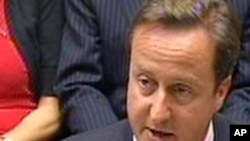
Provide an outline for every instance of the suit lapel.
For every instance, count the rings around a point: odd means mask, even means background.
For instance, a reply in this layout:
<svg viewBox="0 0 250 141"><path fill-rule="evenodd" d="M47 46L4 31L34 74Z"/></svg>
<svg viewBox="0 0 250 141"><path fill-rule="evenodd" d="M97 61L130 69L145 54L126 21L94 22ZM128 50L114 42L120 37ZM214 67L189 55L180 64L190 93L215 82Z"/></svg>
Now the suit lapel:
<svg viewBox="0 0 250 141"><path fill-rule="evenodd" d="M122 126L117 129L119 130L116 130L109 141L132 141L132 138L133 134L129 124L127 120L120 125Z"/></svg>
<svg viewBox="0 0 250 141"><path fill-rule="evenodd" d="M214 141L228 141L230 140L229 136L230 138L230 124L232 124L232 122L230 121L225 117L221 115L217 114L214 118L213 120L214 126L214 131L215 137Z"/></svg>

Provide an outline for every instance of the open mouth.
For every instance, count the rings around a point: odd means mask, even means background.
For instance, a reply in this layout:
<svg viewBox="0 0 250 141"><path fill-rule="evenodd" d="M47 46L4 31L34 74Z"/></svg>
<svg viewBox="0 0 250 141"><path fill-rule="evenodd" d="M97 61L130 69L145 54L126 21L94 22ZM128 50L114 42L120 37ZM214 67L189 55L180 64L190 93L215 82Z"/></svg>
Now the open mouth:
<svg viewBox="0 0 250 141"><path fill-rule="evenodd" d="M149 128L148 129L150 133L150 141L172 141L174 138L175 137L173 133L169 132L162 131Z"/></svg>

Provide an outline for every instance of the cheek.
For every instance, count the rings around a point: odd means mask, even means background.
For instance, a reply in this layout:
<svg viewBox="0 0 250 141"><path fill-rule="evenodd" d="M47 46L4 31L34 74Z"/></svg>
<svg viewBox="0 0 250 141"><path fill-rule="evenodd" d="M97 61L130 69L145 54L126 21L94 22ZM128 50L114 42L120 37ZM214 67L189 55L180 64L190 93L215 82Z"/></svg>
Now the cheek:
<svg viewBox="0 0 250 141"><path fill-rule="evenodd" d="M175 129L178 129L178 135L180 136L181 140L191 141L201 139L204 134L207 131L205 130L209 122L213 115L211 111L208 107L201 105L192 105L194 106L179 107L175 109L173 109L173 120ZM195 134L193 133L197 133L193 136L189 136L191 135Z"/></svg>
<svg viewBox="0 0 250 141"><path fill-rule="evenodd" d="M179 117L179 120L182 121L182 120L188 122L192 121L197 122L211 118L216 111L216 99L213 93L204 93L196 97L195 98L192 102L186 105L175 105L173 111L175 116Z"/></svg>
<svg viewBox="0 0 250 141"><path fill-rule="evenodd" d="M186 105L186 107L178 108L179 109L179 113L185 113L184 116L186 115L190 118L192 119L193 118L201 119L202 121L203 117L205 119L212 117L213 115L216 111L216 105L215 98L213 97L209 97L210 96L206 97L202 97L198 98L191 103L189 104L191 105ZM197 113L199 113L199 116L197 116ZM182 110L186 109L185 110L185 111Z"/></svg>
<svg viewBox="0 0 250 141"><path fill-rule="evenodd" d="M135 116L139 116L141 113L142 115L141 110L144 109L145 105L145 102L143 97L140 93L138 89L135 84L132 83L134 82L130 82L129 85L128 89L127 102L127 106L128 114L132 116L132 118L135 118Z"/></svg>
<svg viewBox="0 0 250 141"><path fill-rule="evenodd" d="M148 118L149 105L150 105L148 101L147 102L147 98L140 94L139 90L136 86L136 85L131 82L129 82L127 98L127 106L128 116L132 126L135 131L133 131L137 134L141 131L143 127L146 122L147 116Z"/></svg>
<svg viewBox="0 0 250 141"><path fill-rule="evenodd" d="M127 97L127 108L129 113L140 113L140 110L147 108L147 103L148 105L149 101L147 101L147 97L146 97L141 94L137 85L135 82L136 81L131 80L133 81L129 81Z"/></svg>
<svg viewBox="0 0 250 141"><path fill-rule="evenodd" d="M207 115L213 114L217 112L216 107L216 99L215 94L211 92L210 94L207 94L207 96L202 96L199 100L198 99L196 104L195 104L197 112L203 113L202 112Z"/></svg>
<svg viewBox="0 0 250 141"><path fill-rule="evenodd" d="M175 115L178 115L178 123L181 123L185 125L190 125L189 128L189 130L194 130L197 132L198 132L197 130L200 130L206 126L207 122L209 122L212 118L215 112L215 104L214 99L210 98L211 99L204 100L204 101L200 99L189 105L181 106L175 109ZM179 126L181 126L180 124ZM184 122L186 123L183 123Z"/></svg>

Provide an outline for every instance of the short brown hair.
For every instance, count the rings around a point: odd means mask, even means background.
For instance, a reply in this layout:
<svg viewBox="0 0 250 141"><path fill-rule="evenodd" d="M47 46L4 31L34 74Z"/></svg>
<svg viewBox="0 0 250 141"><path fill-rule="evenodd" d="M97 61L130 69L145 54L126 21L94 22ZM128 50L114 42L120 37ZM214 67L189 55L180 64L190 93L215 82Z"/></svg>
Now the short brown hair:
<svg viewBox="0 0 250 141"><path fill-rule="evenodd" d="M234 12L228 3L224 0L147 0L142 7L137 16L133 25L131 37L133 36L133 31L140 25L148 23L158 23L164 26L180 29L180 28L189 29L200 26L206 29L211 37L215 40L217 44L216 49L215 61L214 65L216 81L218 83L227 77L232 74L240 51L240 26Z"/></svg>

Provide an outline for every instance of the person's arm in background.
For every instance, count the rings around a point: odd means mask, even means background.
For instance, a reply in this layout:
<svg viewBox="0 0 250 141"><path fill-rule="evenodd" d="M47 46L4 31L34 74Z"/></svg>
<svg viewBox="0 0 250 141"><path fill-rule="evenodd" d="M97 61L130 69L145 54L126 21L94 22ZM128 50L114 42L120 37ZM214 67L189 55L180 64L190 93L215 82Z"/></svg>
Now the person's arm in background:
<svg viewBox="0 0 250 141"><path fill-rule="evenodd" d="M58 99L54 97L43 97L45 98L40 98L38 106L38 108L32 112L26 117L25 117L23 121L12 130L5 134L4 136L8 137L14 141L48 141L53 140L54 136L55 138L59 129L61 120L61 116Z"/></svg>
<svg viewBox="0 0 250 141"><path fill-rule="evenodd" d="M242 53L237 66L236 65L236 70L234 84L232 88L232 91L224 107L222 112L228 116L238 121L243 122L250 123L250 1L248 0L231 0L233 6L238 14L239 18L241 19L242 25L242 43L241 45L242 49Z"/></svg>
<svg viewBox="0 0 250 141"><path fill-rule="evenodd" d="M38 4L39 8L39 16L40 18L38 24L37 29L39 41L39 48L41 56L41 60L39 69L40 75L41 80L39 84L41 88L41 97L39 98L38 105L37 109L32 112L27 116L13 129L5 134L4 136L11 138L14 141L47 141L51 140L56 136L60 126L61 122L61 117L59 99L55 96L53 96L53 83L55 76L57 66L58 62L59 52L61 44L61 39L63 23L63 4L61 0L39 0Z"/></svg>
<svg viewBox="0 0 250 141"><path fill-rule="evenodd" d="M56 92L59 96L61 98L65 114L65 123L71 132L72 133L77 133L104 126L118 120L106 96L102 93L101 89L104 84L102 83L103 77L102 54L101 38L99 31L98 21L94 11L94 5L93 7L94 0L65 0L66 24L63 35L61 57L59 62L58 77L55 89Z"/></svg>

